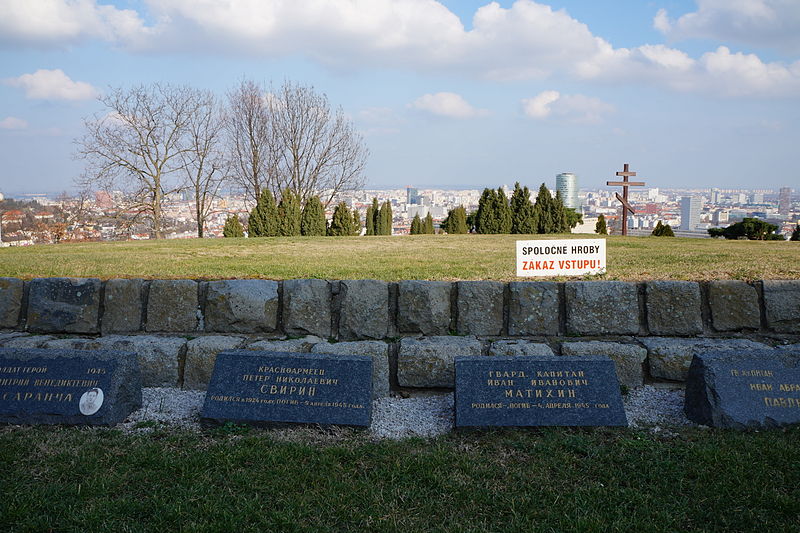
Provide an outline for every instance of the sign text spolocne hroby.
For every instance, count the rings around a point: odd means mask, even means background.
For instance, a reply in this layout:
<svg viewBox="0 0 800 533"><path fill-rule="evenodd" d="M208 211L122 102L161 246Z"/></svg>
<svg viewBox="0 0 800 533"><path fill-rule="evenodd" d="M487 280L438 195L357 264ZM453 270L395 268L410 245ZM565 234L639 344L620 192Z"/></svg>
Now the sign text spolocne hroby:
<svg viewBox="0 0 800 533"><path fill-rule="evenodd" d="M591 274L600 274L606 272L606 239L561 239L559 240L538 240L516 241L516 275L520 277L539 276L573 276Z"/></svg>

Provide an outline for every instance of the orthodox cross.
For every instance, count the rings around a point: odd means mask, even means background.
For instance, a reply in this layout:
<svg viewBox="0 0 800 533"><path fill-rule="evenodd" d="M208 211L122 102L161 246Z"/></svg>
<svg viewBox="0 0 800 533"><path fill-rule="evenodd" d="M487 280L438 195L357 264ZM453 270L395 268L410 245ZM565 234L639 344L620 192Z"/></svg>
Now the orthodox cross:
<svg viewBox="0 0 800 533"><path fill-rule="evenodd" d="M621 197L619 193L615 193L616 198L623 204L622 214L622 234L623 236L627 235L627 213L635 214L635 212L628 201L628 186L644 186L646 182L629 182L628 177L636 176L636 172L629 171L629 164L625 162L623 172L616 172L616 176L623 176L623 181L608 181L607 186L621 186L623 189L623 194Z"/></svg>

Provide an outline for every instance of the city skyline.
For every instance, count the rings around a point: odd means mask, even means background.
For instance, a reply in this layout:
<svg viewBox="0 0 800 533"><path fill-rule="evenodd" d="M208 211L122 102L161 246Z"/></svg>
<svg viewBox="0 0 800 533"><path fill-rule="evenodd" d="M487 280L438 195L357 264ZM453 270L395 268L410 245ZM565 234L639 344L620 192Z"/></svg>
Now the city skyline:
<svg viewBox="0 0 800 533"><path fill-rule="evenodd" d="M243 78L279 83L288 78L324 93L351 118L370 149L365 188L421 187L447 189L545 183L553 189L557 173L575 172L581 188L599 188L627 163L651 187L777 189L799 183L794 154L800 131L800 5L776 0L752 0L732 3L709 0L622 1L607 5L577 1L386 0L265 2L219 1L196 9L176 0L36 1L11 0L0 5L0 149L0 191L5 194L70 192L83 164L72 160L73 140L83 133L82 120L104 111L95 98L110 88L156 83L188 84L222 96Z"/></svg>

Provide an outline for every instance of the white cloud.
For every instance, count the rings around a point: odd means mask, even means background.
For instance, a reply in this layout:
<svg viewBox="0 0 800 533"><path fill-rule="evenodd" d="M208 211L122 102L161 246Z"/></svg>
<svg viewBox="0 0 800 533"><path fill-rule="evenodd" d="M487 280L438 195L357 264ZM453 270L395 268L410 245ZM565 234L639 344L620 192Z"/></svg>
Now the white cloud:
<svg viewBox="0 0 800 533"><path fill-rule="evenodd" d="M13 130L23 129L27 128L28 124L25 120L15 117L10 116L0 121L0 129Z"/></svg>
<svg viewBox="0 0 800 533"><path fill-rule="evenodd" d="M420 97L410 104L409 107L415 109L425 111L436 115L454 118L469 118L488 115L488 111L483 109L478 109L469 104L461 95L450 92L440 92L435 94L426 94Z"/></svg>
<svg viewBox="0 0 800 533"><path fill-rule="evenodd" d="M684 14L676 20L671 20L666 10L660 9L654 19L654 27L671 39L678 40L695 38L720 40L729 43L769 47L793 54L800 53L800 5L797 0L697 0L698 7L696 11Z"/></svg>
<svg viewBox="0 0 800 533"><path fill-rule="evenodd" d="M4 0L0 5L0 45L17 45L43 47L60 46L79 42L88 38L98 38L108 41L136 40L147 31L138 13L132 10L121 10L109 5L98 5L96 0Z"/></svg>
<svg viewBox="0 0 800 533"><path fill-rule="evenodd" d="M603 116L614 111L613 106L596 98L579 94L571 95L562 95L558 91L548 90L540 93L534 97L522 100L523 113L527 116L534 119L540 119L552 118L575 123L598 123L602 121Z"/></svg>
<svg viewBox="0 0 800 533"><path fill-rule="evenodd" d="M31 99L62 100L85 100L95 98L99 93L94 87L85 82L77 82L72 80L60 69L51 70L41 69L31 74L25 74L15 78L4 80L5 84L24 89L26 98Z"/></svg>

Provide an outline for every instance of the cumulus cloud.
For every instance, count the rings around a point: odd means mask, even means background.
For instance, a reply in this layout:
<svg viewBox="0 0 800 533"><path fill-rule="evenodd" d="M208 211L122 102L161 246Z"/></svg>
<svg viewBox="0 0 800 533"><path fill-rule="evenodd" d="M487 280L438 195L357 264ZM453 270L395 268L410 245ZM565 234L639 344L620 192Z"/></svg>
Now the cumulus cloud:
<svg viewBox="0 0 800 533"><path fill-rule="evenodd" d="M654 27L673 40L679 40L695 38L720 40L724 42L773 48L792 54L800 53L800 7L797 0L697 0L698 10L682 15L676 20L671 20L666 9L659 9L653 21Z"/></svg>
<svg viewBox="0 0 800 533"><path fill-rule="evenodd" d="M94 87L85 82L77 82L72 80L60 69L51 70L41 69L31 74L24 74L18 77L5 80L5 84L24 89L26 98L31 99L60 100L85 100L95 98L99 93Z"/></svg>
<svg viewBox="0 0 800 533"><path fill-rule="evenodd" d="M0 129L13 130L25 129L28 125L27 121L16 117L9 116L0 121Z"/></svg>
<svg viewBox="0 0 800 533"><path fill-rule="evenodd" d="M469 104L461 95L450 92L440 92L435 94L426 94L420 97L410 104L409 107L415 109L428 112L436 115L454 118L469 118L488 115L488 110L478 109Z"/></svg>
<svg viewBox="0 0 800 533"><path fill-rule="evenodd" d="M540 93L534 97L522 100L523 113L530 118L539 119L553 118L576 123L598 123L602 121L603 116L614 111L613 106L596 98L579 94L571 95L563 95L553 90L548 90Z"/></svg>
<svg viewBox="0 0 800 533"><path fill-rule="evenodd" d="M5 0L0 3L0 45L47 47L68 45L91 38L97 38L109 41L132 41L137 40L148 31L138 13L132 10L121 10L109 5L98 5L96 0Z"/></svg>

